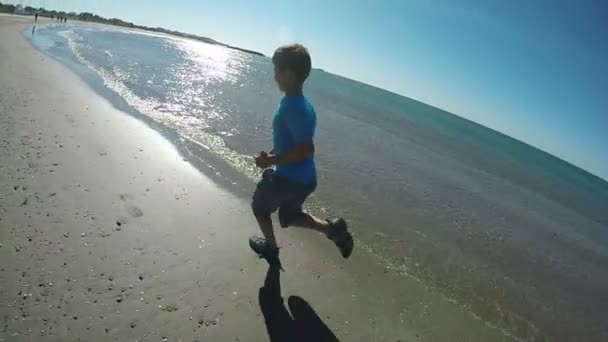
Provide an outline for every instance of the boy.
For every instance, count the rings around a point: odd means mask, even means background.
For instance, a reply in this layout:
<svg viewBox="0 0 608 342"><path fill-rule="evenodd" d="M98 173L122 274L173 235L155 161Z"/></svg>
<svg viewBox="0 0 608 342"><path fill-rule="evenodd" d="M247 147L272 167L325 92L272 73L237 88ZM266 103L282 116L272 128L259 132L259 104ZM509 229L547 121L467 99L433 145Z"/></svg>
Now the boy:
<svg viewBox="0 0 608 342"><path fill-rule="evenodd" d="M321 220L301 210L305 200L316 188L316 171L314 159L314 137L316 122L316 115L314 109L303 94L303 85L311 70L311 59L306 48L298 44L279 47L271 58L274 65L274 77L279 89L286 94L281 101L273 120L273 149L270 153L262 152L255 158L256 165L265 170L253 196L252 209L265 238L251 237L249 243L253 251L270 262L278 262L278 249L271 218L272 213L279 209L279 222L283 228L293 226L312 229L324 234L336 244L344 258L349 258L353 248L353 240L343 219ZM272 165L275 169L266 169Z"/></svg>

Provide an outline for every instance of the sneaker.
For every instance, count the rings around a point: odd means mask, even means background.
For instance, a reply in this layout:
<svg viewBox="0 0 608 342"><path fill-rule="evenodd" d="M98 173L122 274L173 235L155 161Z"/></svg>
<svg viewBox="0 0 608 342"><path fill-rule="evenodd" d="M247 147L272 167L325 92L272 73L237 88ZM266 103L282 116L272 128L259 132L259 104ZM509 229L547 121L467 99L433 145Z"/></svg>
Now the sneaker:
<svg viewBox="0 0 608 342"><path fill-rule="evenodd" d="M341 253L344 258L348 258L351 254L354 246L352 235L348 232L346 223L344 219L339 218L332 220L327 220L330 226L330 230L327 237L333 241L339 249Z"/></svg>
<svg viewBox="0 0 608 342"><path fill-rule="evenodd" d="M269 242L264 238L258 237L253 235L249 240L249 246L260 258L264 258L270 265L276 265L280 266L279 251L277 247L270 246Z"/></svg>

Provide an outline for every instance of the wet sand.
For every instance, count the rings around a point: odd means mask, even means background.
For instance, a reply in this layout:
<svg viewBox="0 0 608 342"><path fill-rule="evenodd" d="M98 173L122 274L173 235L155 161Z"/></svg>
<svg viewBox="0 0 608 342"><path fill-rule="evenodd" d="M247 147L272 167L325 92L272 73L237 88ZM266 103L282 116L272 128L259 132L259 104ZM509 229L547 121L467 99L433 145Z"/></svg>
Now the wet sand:
<svg viewBox="0 0 608 342"><path fill-rule="evenodd" d="M19 33L33 19L1 15L0 20L0 302L0 341L292 341L294 331L306 341L509 341L514 339L474 318L464 307L431 291L416 280L383 267L363 250L357 250L351 259L343 261L330 242L312 232L291 229L278 231L285 273L271 270L248 249L247 238L257 232L247 199L240 198L223 189L188 163L165 138L138 120L114 108L66 68L33 49Z"/></svg>

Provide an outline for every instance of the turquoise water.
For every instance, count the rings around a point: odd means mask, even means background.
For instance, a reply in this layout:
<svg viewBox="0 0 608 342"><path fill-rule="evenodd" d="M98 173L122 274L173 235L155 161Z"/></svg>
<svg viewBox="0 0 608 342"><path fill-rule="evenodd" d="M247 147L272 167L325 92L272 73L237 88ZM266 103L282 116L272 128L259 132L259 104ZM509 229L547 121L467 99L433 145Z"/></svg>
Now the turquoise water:
<svg viewBox="0 0 608 342"><path fill-rule="evenodd" d="M362 248L384 263L390 271L417 278L431 288L460 303L482 319L526 340L607 340L608 289L608 183L576 167L521 142L441 110L389 92L319 70L313 70L305 90L318 112L317 154L320 186L309 207L320 214L345 216L349 220ZM270 59L198 42L138 32L56 25L40 27L31 39L36 47L69 66L114 104L169 135L206 172L244 196L249 196L258 173L249 156L271 147L271 118L280 96L273 82Z"/></svg>

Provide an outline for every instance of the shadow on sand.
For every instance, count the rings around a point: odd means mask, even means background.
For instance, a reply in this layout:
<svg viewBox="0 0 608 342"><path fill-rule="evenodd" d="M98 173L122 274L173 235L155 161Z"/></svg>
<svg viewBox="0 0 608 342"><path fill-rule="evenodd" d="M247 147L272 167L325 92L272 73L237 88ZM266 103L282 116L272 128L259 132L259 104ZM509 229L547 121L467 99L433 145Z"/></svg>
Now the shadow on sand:
<svg viewBox="0 0 608 342"><path fill-rule="evenodd" d="M297 296L289 296L288 301L289 313L286 307L281 296L280 277L280 267L275 265L270 265L266 275L264 286L259 289L259 304L264 317L270 342L310 341L335 342L339 340L323 322L309 304L303 299Z"/></svg>

